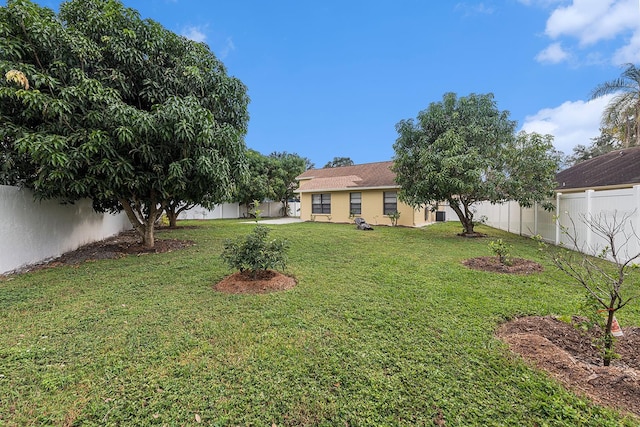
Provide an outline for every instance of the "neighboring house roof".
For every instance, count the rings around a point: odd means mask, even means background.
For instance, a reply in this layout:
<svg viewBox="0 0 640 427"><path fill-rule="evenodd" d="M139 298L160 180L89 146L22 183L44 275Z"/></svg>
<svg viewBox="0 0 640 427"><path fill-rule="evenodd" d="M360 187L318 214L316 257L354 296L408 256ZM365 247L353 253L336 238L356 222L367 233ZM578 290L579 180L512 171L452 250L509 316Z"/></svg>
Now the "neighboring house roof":
<svg viewBox="0 0 640 427"><path fill-rule="evenodd" d="M391 169L392 161L381 162L339 167L333 168L311 169L304 172L296 178L300 182L299 193L313 191L333 191L354 189L375 188L400 188L395 181L395 174Z"/></svg>
<svg viewBox="0 0 640 427"><path fill-rule="evenodd" d="M582 162L558 173L556 179L558 184L557 191L561 191L565 189L572 189L617 186L624 186L634 184L640 184L640 147L634 147L628 149L616 150Z"/></svg>

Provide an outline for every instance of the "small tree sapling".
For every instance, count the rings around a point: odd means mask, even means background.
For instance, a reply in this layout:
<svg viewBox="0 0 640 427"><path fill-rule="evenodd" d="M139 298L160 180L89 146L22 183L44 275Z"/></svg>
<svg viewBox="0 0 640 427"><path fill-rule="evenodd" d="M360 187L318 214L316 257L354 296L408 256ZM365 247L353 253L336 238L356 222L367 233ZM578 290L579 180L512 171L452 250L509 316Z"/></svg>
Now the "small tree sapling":
<svg viewBox="0 0 640 427"><path fill-rule="evenodd" d="M588 215L582 216L580 220L592 234L606 243L600 247L589 246L579 241L576 224L573 219L569 218L570 226L561 226L561 230L568 240L569 244L566 248L560 247L552 249L540 240L541 248L548 250L554 265L587 290L587 299L594 311L606 313L603 336L603 361L605 366L609 366L614 355L614 336L612 332L618 326L614 314L640 295L636 286L634 290L628 286L630 279L637 279L637 273L631 276L637 267L636 261L640 258L640 239L631 220L636 212L622 214L616 211L611 214Z"/></svg>

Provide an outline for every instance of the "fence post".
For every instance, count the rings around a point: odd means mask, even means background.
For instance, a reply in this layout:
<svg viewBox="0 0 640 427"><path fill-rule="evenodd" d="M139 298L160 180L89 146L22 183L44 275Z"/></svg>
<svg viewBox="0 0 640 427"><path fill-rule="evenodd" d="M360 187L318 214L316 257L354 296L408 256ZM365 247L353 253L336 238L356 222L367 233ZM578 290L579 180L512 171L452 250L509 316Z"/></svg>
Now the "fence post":
<svg viewBox="0 0 640 427"><path fill-rule="evenodd" d="M585 219L590 220L592 217L592 210L593 210L592 206L593 202L592 201L592 196L595 191L590 189L585 191L586 205L586 212ZM586 244L589 251L591 251L592 243L592 232L591 227L587 226L586 229Z"/></svg>
<svg viewBox="0 0 640 427"><path fill-rule="evenodd" d="M556 213L557 211L556 220L556 228L555 245L559 245L560 243L560 235L561 231L560 222L560 201L562 193L558 192L557 194L556 192Z"/></svg>

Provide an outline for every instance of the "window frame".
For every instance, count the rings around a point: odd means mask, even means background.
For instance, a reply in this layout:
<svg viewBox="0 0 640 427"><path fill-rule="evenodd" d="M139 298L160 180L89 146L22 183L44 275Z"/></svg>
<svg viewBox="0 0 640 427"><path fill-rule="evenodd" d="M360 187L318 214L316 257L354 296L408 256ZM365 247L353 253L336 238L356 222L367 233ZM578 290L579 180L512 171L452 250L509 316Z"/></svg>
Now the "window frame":
<svg viewBox="0 0 640 427"><path fill-rule="evenodd" d="M352 215L361 215L362 213L362 192L350 192L349 197L349 214ZM357 203L354 202L355 198L354 199L354 195L358 195L357 198Z"/></svg>
<svg viewBox="0 0 640 427"><path fill-rule="evenodd" d="M312 214L317 215L327 214L331 214L331 193L317 193L311 195L312 209ZM316 203L316 197L320 198L319 199L319 203Z"/></svg>
<svg viewBox="0 0 640 427"><path fill-rule="evenodd" d="M392 214L398 212L397 207L397 191L383 191L383 215L387 215ZM393 199L393 202L389 201L389 200Z"/></svg>

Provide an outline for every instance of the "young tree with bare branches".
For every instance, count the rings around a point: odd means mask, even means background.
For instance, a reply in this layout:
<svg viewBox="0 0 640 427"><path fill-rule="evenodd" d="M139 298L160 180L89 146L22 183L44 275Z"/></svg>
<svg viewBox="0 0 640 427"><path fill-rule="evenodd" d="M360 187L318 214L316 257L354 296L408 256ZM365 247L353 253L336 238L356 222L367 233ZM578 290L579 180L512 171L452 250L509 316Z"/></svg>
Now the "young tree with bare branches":
<svg viewBox="0 0 640 427"><path fill-rule="evenodd" d="M596 215L584 215L579 219L593 234L603 240L605 245L595 246L582 243L578 236L576 222L569 217L570 226L561 226L561 230L570 243L550 251L553 263L587 291L587 299L594 302L598 311L607 313L604 329L603 361L605 366L609 366L614 353L614 336L612 332L616 324L615 313L640 296L637 286L633 291L629 285L630 279L637 279L637 273L631 277L640 257L640 237L634 227L632 220L636 212L622 213L615 211L611 214L603 213ZM550 249L548 245L542 244L545 248Z"/></svg>

